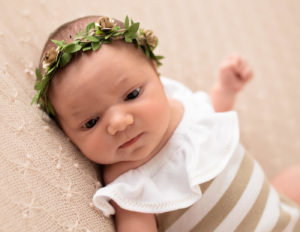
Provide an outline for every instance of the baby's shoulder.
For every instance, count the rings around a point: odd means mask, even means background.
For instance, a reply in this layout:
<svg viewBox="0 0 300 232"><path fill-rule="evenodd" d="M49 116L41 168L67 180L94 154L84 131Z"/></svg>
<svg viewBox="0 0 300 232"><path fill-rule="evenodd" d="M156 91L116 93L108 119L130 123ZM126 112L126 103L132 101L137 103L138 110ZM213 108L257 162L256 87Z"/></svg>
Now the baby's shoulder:
<svg viewBox="0 0 300 232"><path fill-rule="evenodd" d="M136 168L141 165L139 162L121 162L112 164L108 165L105 165L103 169L103 178L105 185L106 185L112 182L124 173L132 169Z"/></svg>
<svg viewBox="0 0 300 232"><path fill-rule="evenodd" d="M116 179L119 175L116 174L113 168L110 167L110 165L108 166L104 166L102 176L103 174L103 180L105 185L109 184L110 183Z"/></svg>
<svg viewBox="0 0 300 232"><path fill-rule="evenodd" d="M105 185L110 184L112 182L122 174L129 170L127 166L122 164L123 163L115 163L117 164L106 165L104 166L103 171L103 178Z"/></svg>

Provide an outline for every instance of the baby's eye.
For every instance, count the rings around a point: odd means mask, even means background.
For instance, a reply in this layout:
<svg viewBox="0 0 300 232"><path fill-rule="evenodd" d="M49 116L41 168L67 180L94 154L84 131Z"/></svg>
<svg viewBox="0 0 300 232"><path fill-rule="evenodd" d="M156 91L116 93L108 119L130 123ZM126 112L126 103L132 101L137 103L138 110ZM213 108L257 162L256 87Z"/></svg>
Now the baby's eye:
<svg viewBox="0 0 300 232"><path fill-rule="evenodd" d="M94 118L85 123L84 126L85 128L89 129L95 126L95 125L99 119L99 117L95 117L97 118Z"/></svg>
<svg viewBox="0 0 300 232"><path fill-rule="evenodd" d="M140 88L137 88L130 93L126 96L125 101L134 99L139 96L140 90L142 88L138 87Z"/></svg>

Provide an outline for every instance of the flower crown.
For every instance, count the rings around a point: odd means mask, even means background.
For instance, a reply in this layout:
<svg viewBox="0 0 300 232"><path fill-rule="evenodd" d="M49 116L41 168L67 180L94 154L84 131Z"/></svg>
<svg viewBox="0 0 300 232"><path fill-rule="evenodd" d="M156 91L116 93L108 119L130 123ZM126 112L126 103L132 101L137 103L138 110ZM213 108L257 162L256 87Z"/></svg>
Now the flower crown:
<svg viewBox="0 0 300 232"><path fill-rule="evenodd" d="M139 23L129 22L128 16L125 17L124 29L117 26L114 21L108 17L100 17L97 22L92 22L87 25L84 34L81 30L76 34L74 40L70 43L66 44L64 40L60 41L50 40L58 46L53 47L44 53L42 60L44 75L42 75L40 70L37 67L35 71L37 79L34 88L37 92L33 99L31 104L35 102L50 116L54 116L55 114L53 107L47 95L47 92L50 81L56 71L57 70L67 65L71 60L73 55L78 52L85 52L91 50L96 51L104 44L110 43L115 40L125 40L125 42L134 44L143 51L148 58L155 60L158 66L161 65L160 60L164 57L154 55L153 51L158 44L158 40L151 30L145 30L141 29L138 31L139 27Z"/></svg>

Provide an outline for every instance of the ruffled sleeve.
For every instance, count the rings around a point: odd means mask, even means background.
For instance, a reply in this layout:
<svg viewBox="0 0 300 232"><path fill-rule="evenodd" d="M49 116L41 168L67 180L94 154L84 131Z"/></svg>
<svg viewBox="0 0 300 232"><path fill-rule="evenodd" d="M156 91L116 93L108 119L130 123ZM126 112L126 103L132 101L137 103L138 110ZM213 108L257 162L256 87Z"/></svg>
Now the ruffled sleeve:
<svg viewBox="0 0 300 232"><path fill-rule="evenodd" d="M168 96L175 98L182 102L184 106L184 114L180 123L163 149L153 158L145 164L135 169L128 171L120 176L111 183L97 191L93 198L93 203L107 216L114 214L114 208L108 203L112 198L119 206L127 210L148 213L161 213L187 207L191 205L201 198L202 194L199 184L206 182L216 177L225 168L236 149L238 145L239 137L239 132L237 116L235 112L218 113L214 112L210 99L207 94L200 92L193 93L181 84L175 81L163 77L162 81Z"/></svg>

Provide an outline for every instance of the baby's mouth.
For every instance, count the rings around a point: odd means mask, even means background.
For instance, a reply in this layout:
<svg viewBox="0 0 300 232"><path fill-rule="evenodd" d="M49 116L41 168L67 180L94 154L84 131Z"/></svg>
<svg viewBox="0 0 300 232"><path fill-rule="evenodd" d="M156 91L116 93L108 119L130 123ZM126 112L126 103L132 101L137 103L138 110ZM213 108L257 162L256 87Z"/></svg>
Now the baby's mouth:
<svg viewBox="0 0 300 232"><path fill-rule="evenodd" d="M120 146L118 147L120 148L124 148L129 146L136 142L141 136L143 133L141 133L139 134L133 138L124 143Z"/></svg>

